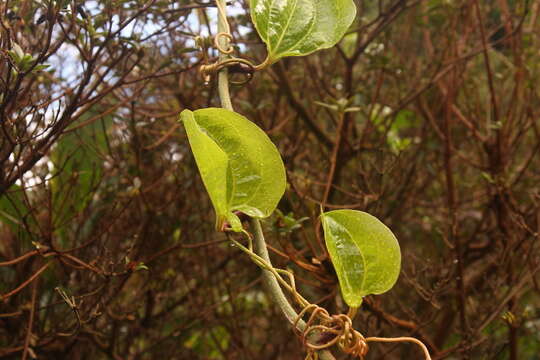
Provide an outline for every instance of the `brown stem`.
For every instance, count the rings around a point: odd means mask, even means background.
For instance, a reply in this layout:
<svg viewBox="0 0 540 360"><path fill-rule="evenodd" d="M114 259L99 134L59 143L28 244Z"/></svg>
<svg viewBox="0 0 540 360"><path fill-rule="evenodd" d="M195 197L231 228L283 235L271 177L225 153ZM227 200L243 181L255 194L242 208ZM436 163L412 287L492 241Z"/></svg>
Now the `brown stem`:
<svg viewBox="0 0 540 360"><path fill-rule="evenodd" d="M49 267L50 263L51 262L49 262L44 265L29 278L16 288L8 293L1 295L1 300L3 301L12 296L16 294L31 283L34 280L43 272Z"/></svg>
<svg viewBox="0 0 540 360"><path fill-rule="evenodd" d="M466 336L469 328L467 319L466 302L466 292L463 279L464 275L463 252L461 240L457 233L457 202L456 197L455 184L453 176L454 172L452 159L453 155L452 133L451 128L452 110L452 106L454 99L454 91L449 85L445 98L446 99L444 119L444 146L445 144L444 158L446 185L447 204L449 219L448 240L454 245L456 274L456 300L458 307L460 319L462 336ZM468 358L465 353L462 358Z"/></svg>
<svg viewBox="0 0 540 360"><path fill-rule="evenodd" d="M37 290L37 286L38 282L37 281L33 283L32 289L32 293L31 308L30 315L28 323L27 333L25 339L24 348L22 356L22 360L26 360L29 352L30 342L30 341L32 334L32 330L35 314L36 306Z"/></svg>

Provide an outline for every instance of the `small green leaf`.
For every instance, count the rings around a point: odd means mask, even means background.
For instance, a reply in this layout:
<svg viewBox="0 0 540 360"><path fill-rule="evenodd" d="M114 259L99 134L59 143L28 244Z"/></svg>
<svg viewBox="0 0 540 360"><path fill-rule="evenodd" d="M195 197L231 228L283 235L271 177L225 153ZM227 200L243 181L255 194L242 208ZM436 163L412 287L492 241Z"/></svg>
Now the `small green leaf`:
<svg viewBox="0 0 540 360"><path fill-rule="evenodd" d="M30 54L26 54L18 64L19 69L23 71L25 71L29 70L32 65L33 58Z"/></svg>
<svg viewBox="0 0 540 360"><path fill-rule="evenodd" d="M332 47L342 38L356 16L356 7L353 0L250 0L251 16L257 31L261 38L267 46L268 54L267 63L271 64L286 56L303 56L319 50Z"/></svg>
<svg viewBox="0 0 540 360"><path fill-rule="evenodd" d="M143 262L139 262L136 266L135 269L135 271L146 270L148 271L149 270L148 266L146 266Z"/></svg>
<svg viewBox="0 0 540 360"><path fill-rule="evenodd" d="M285 169L278 150L263 131L246 118L232 111L218 108L210 108L194 111L184 110L181 115L193 153L204 183L215 209L217 217L216 223L218 230L222 230L226 220L235 232L243 230L240 221L233 211L240 211L252 217L262 218L267 217L274 211L285 190L286 182Z"/></svg>
<svg viewBox="0 0 540 360"><path fill-rule="evenodd" d="M51 66L49 65L51 64L38 64L40 65L36 65L33 70L35 72L41 71L46 69Z"/></svg>
<svg viewBox="0 0 540 360"><path fill-rule="evenodd" d="M339 107L337 105L333 105L318 101L314 101L315 104L326 108L333 111L337 112L339 111Z"/></svg>
<svg viewBox="0 0 540 360"><path fill-rule="evenodd" d="M337 274L344 300L350 307L359 307L364 296L372 294L380 294L389 290L396 283L400 270L401 256L398 242L391 230L375 217L365 212L350 210L337 210L321 214L326 244Z"/></svg>
<svg viewBox="0 0 540 360"><path fill-rule="evenodd" d="M17 62L18 61L22 60L25 55L24 51L22 49L17 43L13 42L12 45L12 49L17 58Z"/></svg>

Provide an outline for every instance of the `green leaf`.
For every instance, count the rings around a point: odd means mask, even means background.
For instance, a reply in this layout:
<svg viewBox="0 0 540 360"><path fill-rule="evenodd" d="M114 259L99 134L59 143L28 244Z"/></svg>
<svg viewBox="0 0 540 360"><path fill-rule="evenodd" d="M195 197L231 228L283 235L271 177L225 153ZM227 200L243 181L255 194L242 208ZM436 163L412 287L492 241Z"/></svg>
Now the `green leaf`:
<svg viewBox="0 0 540 360"><path fill-rule="evenodd" d="M25 55L24 51L22 49L17 43L13 42L12 45L12 51L13 49L15 56L16 54L17 61L19 61L23 59Z"/></svg>
<svg viewBox="0 0 540 360"><path fill-rule="evenodd" d="M0 224L5 224L11 227L14 232L16 232L18 227L22 225L22 217L27 215L29 211L26 205L23 192L24 191L19 185L13 185L4 195L0 196Z"/></svg>
<svg viewBox="0 0 540 360"><path fill-rule="evenodd" d="M148 265L147 267L143 262L140 262L136 265L135 270L136 271L144 270L149 271Z"/></svg>
<svg viewBox="0 0 540 360"><path fill-rule="evenodd" d="M337 274L344 300L350 307L359 307L364 296L372 294L380 294L389 290L396 283L400 270L401 256L398 242L391 230L375 217L365 212L350 210L337 210L321 214L324 230L326 245Z"/></svg>
<svg viewBox="0 0 540 360"><path fill-rule="evenodd" d="M36 65L33 70L35 72L41 71L46 69L51 66L49 65L51 64L39 64L41 65Z"/></svg>
<svg viewBox="0 0 540 360"><path fill-rule="evenodd" d="M112 125L112 117L107 116L99 120L94 121L74 131L70 131L61 137L51 152L50 158L58 175L53 177L50 182L52 193L53 212L52 216L53 222L59 231L58 236L62 242L66 233L65 226L69 224L71 219L86 208L96 193L96 189L100 182L103 174L104 155L107 151L106 134L108 127ZM77 126L100 113L103 110L96 106L72 125Z"/></svg>
<svg viewBox="0 0 540 360"><path fill-rule="evenodd" d="M246 118L232 111L218 108L208 108L195 111L184 110L181 115L193 153L204 183L216 211L216 224L218 229L222 230L227 220L234 231L242 231L240 220L233 212L240 211L252 217L262 218L267 217L274 211L285 190L286 178L284 166L278 150L263 131Z"/></svg>
<svg viewBox="0 0 540 360"><path fill-rule="evenodd" d="M332 47L342 38L356 16L356 7L353 0L250 0L251 16L257 31L263 41L267 46L268 54L267 63L271 64L286 56L303 56L319 50Z"/></svg>

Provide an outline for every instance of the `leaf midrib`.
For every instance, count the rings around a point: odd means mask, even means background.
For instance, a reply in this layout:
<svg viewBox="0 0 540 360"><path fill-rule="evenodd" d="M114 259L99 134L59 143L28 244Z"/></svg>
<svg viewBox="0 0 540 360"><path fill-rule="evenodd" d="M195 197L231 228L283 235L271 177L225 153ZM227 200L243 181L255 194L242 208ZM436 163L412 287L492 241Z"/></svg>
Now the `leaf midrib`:
<svg viewBox="0 0 540 360"><path fill-rule="evenodd" d="M367 269L365 257L363 253L357 243L349 231L346 227L344 227L345 231L356 248L357 248L362 260L363 268L363 276L360 289L363 293L365 288L365 283L367 276ZM344 213L345 217L349 217L346 213L345 215Z"/></svg>
<svg viewBox="0 0 540 360"><path fill-rule="evenodd" d="M306 32L303 37L302 37L296 42L281 52L281 54L285 54L293 48L300 43L308 36L312 34L312 30L317 20L318 16L317 7L315 7L314 16L312 19L309 29ZM320 0L323 1L325 0Z"/></svg>
<svg viewBox="0 0 540 360"><path fill-rule="evenodd" d="M250 201L256 196L254 195L258 193L260 187L262 184L262 171L263 167L261 161L257 161L257 163L259 167L259 174L261 177L261 179L257 185L257 186L250 197L244 201L241 205L248 205L249 207L249 201ZM240 138L241 134L240 131L236 128L232 122L229 122L229 126L233 129ZM233 194L235 193L236 187L236 181L234 177L233 178ZM230 159L228 155L226 151L224 151L226 155L227 154L228 160L230 163ZM259 146L259 151L260 149L260 142L256 142ZM233 205L231 202L230 210L232 210L232 205ZM217 145L221 148L219 144ZM233 198L234 196L230 197ZM261 153L260 150L259 153ZM232 198L231 201L232 202Z"/></svg>
<svg viewBox="0 0 540 360"><path fill-rule="evenodd" d="M336 221L348 236L352 244L357 248L362 260L362 262L364 273L361 283L361 285L360 289L362 293L364 292L364 288L366 277L367 279L366 272L366 261L364 255L355 241L353 241L353 237L347 228L342 224L335 218L332 219L335 221ZM346 214L341 214L345 217L350 217ZM365 295L361 294L362 298ZM325 216L329 216L332 218L332 216L328 215Z"/></svg>
<svg viewBox="0 0 540 360"><path fill-rule="evenodd" d="M294 0L294 3L291 12L291 14L287 20L287 22L283 30L281 35L276 44L275 49L276 50L278 49L285 36L290 25L291 21L294 16L298 2L298 0ZM272 5L270 9L270 15L271 15L273 7L275 0L272 0ZM270 24L270 21L267 23Z"/></svg>

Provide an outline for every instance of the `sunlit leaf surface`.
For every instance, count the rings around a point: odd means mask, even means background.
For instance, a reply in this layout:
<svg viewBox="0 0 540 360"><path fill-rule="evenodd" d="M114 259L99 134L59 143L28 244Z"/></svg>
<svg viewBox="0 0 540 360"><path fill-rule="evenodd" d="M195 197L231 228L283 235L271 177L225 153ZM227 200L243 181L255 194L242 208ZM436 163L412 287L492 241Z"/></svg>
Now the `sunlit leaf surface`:
<svg viewBox="0 0 540 360"><path fill-rule="evenodd" d="M401 256L398 241L390 229L375 217L365 212L350 210L337 210L322 214L322 219L326 243L331 259L336 271L345 302L352 307L359 307L363 297L372 294L380 294L389 290L396 283L400 270Z"/></svg>
<svg viewBox="0 0 540 360"><path fill-rule="evenodd" d="M234 112L218 108L209 108L195 111L184 110L181 115L188 137L193 152L204 183L214 206L217 216L217 226L220 230L226 220L235 231L241 231L241 225L234 211L239 211L253 217L263 218L269 216L275 209L284 192L286 184L286 178L284 166L278 150L263 131L246 118Z"/></svg>
<svg viewBox="0 0 540 360"><path fill-rule="evenodd" d="M353 0L250 0L250 10L252 19L261 38L267 46L269 63L273 63L286 56L302 56L316 51L334 46L343 36L353 21L356 15L356 7Z"/></svg>

